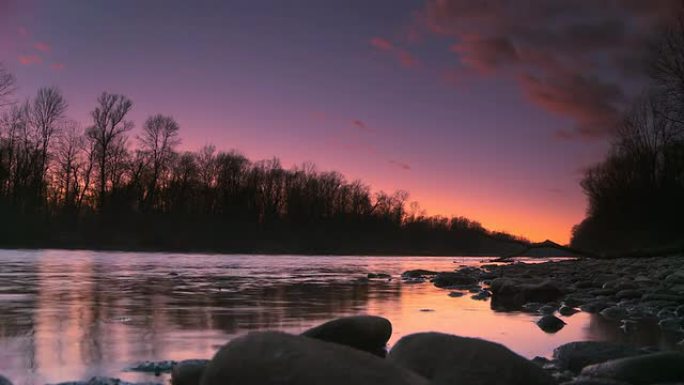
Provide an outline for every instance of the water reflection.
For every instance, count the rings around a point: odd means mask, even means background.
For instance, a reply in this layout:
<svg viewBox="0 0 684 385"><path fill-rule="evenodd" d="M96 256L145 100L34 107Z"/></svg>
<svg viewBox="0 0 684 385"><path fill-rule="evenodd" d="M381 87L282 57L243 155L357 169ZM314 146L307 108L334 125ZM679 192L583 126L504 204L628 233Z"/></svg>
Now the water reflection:
<svg viewBox="0 0 684 385"><path fill-rule="evenodd" d="M433 330L495 340L526 356L547 355L558 345L568 341L591 339L625 340L625 335L614 325L583 313L568 318L566 327L554 335L545 334L534 325L535 316L521 313L499 313L491 311L489 302L471 300L469 296L454 298L429 284L403 284L398 280L358 280L369 272L385 272L396 276L408 269L452 270L462 264L478 265L481 259L430 257L343 257L180 255L157 253L110 253L48 250L44 251L0 251L0 372L12 378L16 384L39 384L86 378L95 375L108 375L134 380L151 380L143 374L122 373L122 369L142 360L209 358L217 347L233 336L249 330L272 329L298 332L325 320L348 314L373 314L385 316L393 322L394 332L390 343L411 332ZM659 344L662 337L647 328L627 341L642 344ZM434 312L422 312L427 307Z"/></svg>

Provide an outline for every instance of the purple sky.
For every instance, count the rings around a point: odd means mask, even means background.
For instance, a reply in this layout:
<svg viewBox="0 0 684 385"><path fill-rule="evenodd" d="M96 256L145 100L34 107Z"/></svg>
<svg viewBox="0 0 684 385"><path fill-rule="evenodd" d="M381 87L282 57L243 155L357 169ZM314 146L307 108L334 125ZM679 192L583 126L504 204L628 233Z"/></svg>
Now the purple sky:
<svg viewBox="0 0 684 385"><path fill-rule="evenodd" d="M59 86L70 102L69 116L87 127L96 96L104 90L125 94L135 102L132 118L138 126L152 113L172 114L181 123L184 148L194 149L211 142L221 149L237 149L254 160L278 156L286 167L310 160L325 170L334 169L370 184L374 190L403 189L430 214L467 216L492 229L507 231L537 240L568 241L572 226L584 217L585 201L578 183L582 168L600 159L607 149L608 135L626 104L644 86L641 61L649 36L671 11L676 1L486 0L362 0L104 1L50 1L0 0L0 59L18 78L20 98L31 96L41 86Z"/></svg>

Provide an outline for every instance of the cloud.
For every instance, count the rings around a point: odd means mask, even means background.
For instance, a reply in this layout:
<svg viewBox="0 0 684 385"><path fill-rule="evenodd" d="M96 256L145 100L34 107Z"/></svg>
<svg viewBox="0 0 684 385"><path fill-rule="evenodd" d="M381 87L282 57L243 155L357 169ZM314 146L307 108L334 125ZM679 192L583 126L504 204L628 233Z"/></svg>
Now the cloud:
<svg viewBox="0 0 684 385"><path fill-rule="evenodd" d="M355 119L353 120L352 121L352 125L357 128L364 131L371 131L369 127L366 124L366 123L360 120L356 119Z"/></svg>
<svg viewBox="0 0 684 385"><path fill-rule="evenodd" d="M39 51L45 53L51 51L51 47L48 43L42 42L36 42L32 47Z"/></svg>
<svg viewBox="0 0 684 385"><path fill-rule="evenodd" d="M557 136L569 139L603 137L613 129L630 96L621 84L635 81L635 70L643 60L646 43L659 26L669 22L681 7L680 0L636 0L604 1L566 0L427 0L417 19L427 34L450 41L449 49L456 57L458 65L447 71L445 79L454 85L466 77L499 74L516 78L524 95L533 103L553 114L571 119L575 122L573 126L558 132ZM644 82L644 77L635 82Z"/></svg>
<svg viewBox="0 0 684 385"><path fill-rule="evenodd" d="M411 54L408 51L404 50L400 50L398 51L397 52L397 56L400 63L403 67L408 68L412 68L416 67L419 63L419 61Z"/></svg>
<svg viewBox="0 0 684 385"><path fill-rule="evenodd" d="M33 54L29 54L31 55L19 55L18 57L18 61L23 65L28 65L39 64L43 61L41 57L37 55Z"/></svg>
<svg viewBox="0 0 684 385"><path fill-rule="evenodd" d="M62 63L56 62L50 65L51 68L56 71L62 71L65 67L66 66Z"/></svg>
<svg viewBox="0 0 684 385"><path fill-rule="evenodd" d="M557 134L560 138L571 139L576 136L588 138L595 138L613 130L620 119L621 110L617 107L626 99L622 88L612 83L604 82L597 78L590 78L574 72L568 73L557 73L552 77L542 78L527 74L519 76L519 83L527 96L532 102L550 112L560 116L572 119L577 123L573 131L561 130Z"/></svg>
<svg viewBox="0 0 684 385"><path fill-rule="evenodd" d="M369 43L372 47L381 52L387 53L391 55L399 62L402 67L407 68L413 68L419 65L419 60L412 54L407 50L403 48L397 46L393 43L385 38L379 37L374 37L370 39Z"/></svg>
<svg viewBox="0 0 684 385"><path fill-rule="evenodd" d="M395 49L394 45L389 41L386 39L379 37L373 37L370 41L371 46L372 46L377 49L383 51L391 51Z"/></svg>
<svg viewBox="0 0 684 385"><path fill-rule="evenodd" d="M402 169L403 170L407 171L411 170L411 166L409 164L399 161L390 159L389 162L389 163Z"/></svg>
<svg viewBox="0 0 684 385"><path fill-rule="evenodd" d="M502 37L492 38L488 38L477 35L471 35L467 36L463 36L460 42L452 45L449 50L460 55L462 63L483 73L488 73L494 70L502 64L508 64L517 62L519 57L516 49L508 39Z"/></svg>

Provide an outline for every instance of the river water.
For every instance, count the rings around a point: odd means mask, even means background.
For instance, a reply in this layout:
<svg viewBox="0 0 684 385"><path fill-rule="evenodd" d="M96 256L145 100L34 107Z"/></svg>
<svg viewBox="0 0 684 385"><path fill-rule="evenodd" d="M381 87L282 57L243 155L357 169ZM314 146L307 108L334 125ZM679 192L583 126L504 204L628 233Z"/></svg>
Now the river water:
<svg viewBox="0 0 684 385"><path fill-rule="evenodd" d="M95 376L110 376L132 381L166 381L151 375L124 371L136 363L145 360L176 360L211 357L216 349L234 336L253 330L277 330L297 332L339 316L365 314L384 316L393 322L392 344L404 335L422 331L439 331L465 336L479 337L502 343L523 356L549 356L556 346L576 340L616 340L643 345L657 344L659 336L653 333L625 335L614 324L583 312L564 319L568 325L555 334L546 334L533 323L539 316L519 312L505 313L491 311L489 301L475 301L468 295L458 298L448 297L449 290L438 289L429 283L415 284L402 283L398 277L403 271L417 268L449 272L463 265L476 266L489 261L486 257L267 256L36 250L0 250L0 373L12 379L15 385L33 385L85 379ZM393 280L358 280L370 272L390 273Z"/></svg>

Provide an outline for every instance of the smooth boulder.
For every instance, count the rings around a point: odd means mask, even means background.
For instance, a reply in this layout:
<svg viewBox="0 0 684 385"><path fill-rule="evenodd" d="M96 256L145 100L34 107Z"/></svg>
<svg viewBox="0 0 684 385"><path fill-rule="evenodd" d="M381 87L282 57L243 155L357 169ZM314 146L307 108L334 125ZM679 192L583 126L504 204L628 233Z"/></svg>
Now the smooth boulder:
<svg viewBox="0 0 684 385"><path fill-rule="evenodd" d="M0 385L12 385L12 382L4 376L0 375Z"/></svg>
<svg viewBox="0 0 684 385"><path fill-rule="evenodd" d="M614 343L599 341L578 341L564 344L554 349L553 356L556 361L559 368L563 370L568 370L577 373L587 366L611 360L639 355L643 353L639 349L629 346Z"/></svg>
<svg viewBox="0 0 684 385"><path fill-rule="evenodd" d="M560 298L565 293L551 281L545 281L534 283L521 282L508 278L498 278L492 281L491 288L493 296L492 300L494 307L516 309L527 303L532 302L546 303L554 301Z"/></svg>
<svg viewBox="0 0 684 385"><path fill-rule="evenodd" d="M473 285L477 283L477 279L471 276L458 272L441 272L436 275L433 280L433 284L437 287L441 288L454 287L461 287Z"/></svg>
<svg viewBox="0 0 684 385"><path fill-rule="evenodd" d="M307 330L302 333L303 336L320 340L339 344L347 346L372 353L377 355L384 356L386 344L392 333L392 326L390 321L382 317L374 316L352 316L337 319L327 322Z"/></svg>
<svg viewBox="0 0 684 385"><path fill-rule="evenodd" d="M171 385L199 385L203 373L209 361L207 360L186 360L178 363L173 367L171 375Z"/></svg>
<svg viewBox="0 0 684 385"><path fill-rule="evenodd" d="M553 333L557 332L563 328L566 324L564 321L552 315L546 315L536 321L536 323L540 329L547 333Z"/></svg>
<svg viewBox="0 0 684 385"><path fill-rule="evenodd" d="M427 385L427 381L416 374L401 368L381 358L345 346L278 332L256 332L234 339L220 349L206 367L200 385L317 385L321 384L332 385Z"/></svg>
<svg viewBox="0 0 684 385"><path fill-rule="evenodd" d="M682 381L684 378L684 354L671 352L665 353L657 353L613 360L598 364L587 366L581 371L581 375L588 377L606 378L620 381L624 381L634 385L642 385Z"/></svg>
<svg viewBox="0 0 684 385"><path fill-rule="evenodd" d="M431 384L438 385L466 384L471 385L549 385L555 383L554 379L541 368L523 357L518 355L502 345L481 339L462 337L439 333L419 333L404 337L397 342L388 355L389 361L413 371L431 380Z"/></svg>

